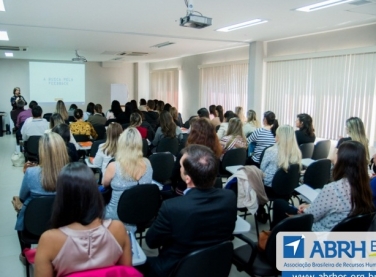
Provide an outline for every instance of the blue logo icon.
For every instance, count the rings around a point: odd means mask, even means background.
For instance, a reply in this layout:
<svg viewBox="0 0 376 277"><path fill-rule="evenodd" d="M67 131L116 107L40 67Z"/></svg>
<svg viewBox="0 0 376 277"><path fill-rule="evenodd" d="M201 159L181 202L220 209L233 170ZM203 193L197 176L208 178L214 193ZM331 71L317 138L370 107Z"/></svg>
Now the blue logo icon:
<svg viewBox="0 0 376 277"><path fill-rule="evenodd" d="M300 236L284 236L283 239L283 245L284 243L283 252L283 258L304 258L304 235Z"/></svg>

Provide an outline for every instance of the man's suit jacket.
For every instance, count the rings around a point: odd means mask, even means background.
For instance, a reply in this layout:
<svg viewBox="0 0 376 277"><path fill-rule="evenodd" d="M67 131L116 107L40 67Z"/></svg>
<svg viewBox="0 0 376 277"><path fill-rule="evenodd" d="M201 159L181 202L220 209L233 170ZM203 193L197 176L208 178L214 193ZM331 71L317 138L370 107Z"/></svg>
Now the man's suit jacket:
<svg viewBox="0 0 376 277"><path fill-rule="evenodd" d="M193 188L185 195L164 201L159 211L158 216L146 234L146 242L150 248L162 247L158 258L149 258L148 260L156 276L168 276L170 272L184 256L196 250L208 247L231 239L235 226L237 211L237 206L236 197L233 191L213 188L204 190Z"/></svg>
<svg viewBox="0 0 376 277"><path fill-rule="evenodd" d="M105 117L100 114L93 114L95 115L90 115L87 121L91 123L93 126L96 125L105 125L106 121L107 121L106 117Z"/></svg>

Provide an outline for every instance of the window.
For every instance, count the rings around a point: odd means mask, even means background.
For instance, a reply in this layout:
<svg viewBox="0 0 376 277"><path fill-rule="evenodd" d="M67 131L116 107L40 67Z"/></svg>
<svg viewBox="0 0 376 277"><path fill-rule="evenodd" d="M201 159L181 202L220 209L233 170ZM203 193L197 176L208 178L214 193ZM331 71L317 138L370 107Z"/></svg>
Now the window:
<svg viewBox="0 0 376 277"><path fill-rule="evenodd" d="M248 75L248 60L233 64L226 64L214 66L204 66L200 67L200 107L206 107L207 109L211 105L223 105L224 111L230 110L234 111L236 106L243 106L244 110L246 109L247 101Z"/></svg>
<svg viewBox="0 0 376 277"><path fill-rule="evenodd" d="M179 82L179 69L167 69L165 70L155 70L150 73L150 99L158 99L170 104L178 109Z"/></svg>
<svg viewBox="0 0 376 277"><path fill-rule="evenodd" d="M264 99L264 110L271 110L275 113L281 124L289 124L293 126L298 113L307 113L312 116L316 135L318 137L336 139L340 136L346 136L345 122L348 117L355 116L361 118L365 126L367 136L372 144L375 140L376 108L376 53L366 53L314 58L269 62L267 64L266 85Z"/></svg>

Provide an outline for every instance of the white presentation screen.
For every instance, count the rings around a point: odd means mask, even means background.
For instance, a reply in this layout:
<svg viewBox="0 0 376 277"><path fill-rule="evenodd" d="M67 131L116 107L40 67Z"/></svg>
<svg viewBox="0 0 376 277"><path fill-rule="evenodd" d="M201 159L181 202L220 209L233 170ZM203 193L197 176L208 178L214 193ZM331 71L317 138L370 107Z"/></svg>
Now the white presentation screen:
<svg viewBox="0 0 376 277"><path fill-rule="evenodd" d="M79 64L57 63L33 62L29 62L30 90L30 99L35 100L39 103L52 103L61 100L68 103L85 103L85 64Z"/></svg>

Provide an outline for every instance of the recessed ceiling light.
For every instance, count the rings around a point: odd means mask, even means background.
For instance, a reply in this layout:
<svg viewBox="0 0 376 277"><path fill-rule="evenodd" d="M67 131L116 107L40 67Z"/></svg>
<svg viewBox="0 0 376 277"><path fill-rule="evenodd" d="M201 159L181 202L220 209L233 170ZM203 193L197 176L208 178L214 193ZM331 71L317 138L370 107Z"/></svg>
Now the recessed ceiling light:
<svg viewBox="0 0 376 277"><path fill-rule="evenodd" d="M236 24L222 28L215 30L217 31L224 32L228 32L252 26L268 22L267 20L259 19L255 19L253 20L241 23Z"/></svg>
<svg viewBox="0 0 376 277"><path fill-rule="evenodd" d="M0 40L4 40L8 41L9 40L8 35L6 31L0 31Z"/></svg>
<svg viewBox="0 0 376 277"><path fill-rule="evenodd" d="M5 13L5 7L3 1L4 0L0 0L0 11L4 11Z"/></svg>
<svg viewBox="0 0 376 277"><path fill-rule="evenodd" d="M155 47L156 48L160 48L174 44L176 43L172 42L167 41L167 42L160 43L155 45L151 46L151 48Z"/></svg>
<svg viewBox="0 0 376 277"><path fill-rule="evenodd" d="M5 53L5 56L8 57L13 57L13 53Z"/></svg>
<svg viewBox="0 0 376 277"><path fill-rule="evenodd" d="M328 0L326 1L325 1L314 4L300 8L296 9L298 11L309 12L318 10L330 7L337 5L342 4L353 1L355 0Z"/></svg>

